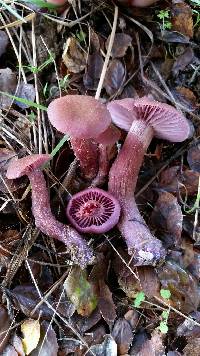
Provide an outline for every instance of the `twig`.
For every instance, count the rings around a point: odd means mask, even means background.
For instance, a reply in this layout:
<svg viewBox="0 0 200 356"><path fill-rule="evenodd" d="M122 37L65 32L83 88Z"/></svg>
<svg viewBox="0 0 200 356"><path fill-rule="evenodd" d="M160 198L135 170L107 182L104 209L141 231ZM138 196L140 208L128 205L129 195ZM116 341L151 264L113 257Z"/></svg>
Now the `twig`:
<svg viewBox="0 0 200 356"><path fill-rule="evenodd" d="M114 16L113 25L110 37L110 39L107 52L102 70L96 93L95 98L96 99L98 100L100 97L102 88L106 73L110 57L114 41L117 24L118 16L118 8L119 7L115 6Z"/></svg>

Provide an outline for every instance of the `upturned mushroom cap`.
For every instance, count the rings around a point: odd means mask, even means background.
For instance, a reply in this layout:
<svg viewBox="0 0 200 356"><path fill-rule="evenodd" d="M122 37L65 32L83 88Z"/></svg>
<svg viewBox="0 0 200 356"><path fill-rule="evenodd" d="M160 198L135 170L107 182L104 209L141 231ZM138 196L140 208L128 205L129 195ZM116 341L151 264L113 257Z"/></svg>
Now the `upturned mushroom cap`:
<svg viewBox="0 0 200 356"><path fill-rule="evenodd" d="M173 107L167 104L151 100L145 97L138 99L126 99L116 100L108 104L107 106L112 118L113 122L119 127L128 131L129 131L134 120L140 120L144 122L147 126L151 126L154 130L154 134L157 138L161 138L173 142L182 142L190 136L191 130L191 126L186 118L178 111Z"/></svg>
<svg viewBox="0 0 200 356"><path fill-rule="evenodd" d="M11 161L7 171L6 175L8 179L14 179L19 178L24 175L27 175L34 170L40 167L50 160L52 158L51 155L45 154L32 154L34 155L27 156L20 159L16 158Z"/></svg>
<svg viewBox="0 0 200 356"><path fill-rule="evenodd" d="M52 125L59 131L65 134L69 134L71 136L75 138L82 138L87 139L97 137L101 133L105 131L111 123L111 118L110 114L105 105L100 102L93 97L89 96L77 95L69 95L53 100L50 104L47 110L49 119Z"/></svg>
<svg viewBox="0 0 200 356"><path fill-rule="evenodd" d="M100 234L108 231L114 227L118 223L120 215L120 206L118 201L110 194L101 189L97 188L89 188L85 190L74 195L70 201L67 207L66 212L68 218L71 223L79 232Z"/></svg>

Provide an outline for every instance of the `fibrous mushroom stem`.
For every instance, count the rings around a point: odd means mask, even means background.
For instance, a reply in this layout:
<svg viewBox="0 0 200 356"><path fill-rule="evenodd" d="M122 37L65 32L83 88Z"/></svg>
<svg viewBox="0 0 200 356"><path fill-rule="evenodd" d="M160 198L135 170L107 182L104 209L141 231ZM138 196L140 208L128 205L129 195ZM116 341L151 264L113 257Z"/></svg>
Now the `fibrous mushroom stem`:
<svg viewBox="0 0 200 356"><path fill-rule="evenodd" d="M99 187L104 185L108 176L109 170L109 161L107 151L107 145L100 144L99 147L99 167L97 176L94 178L91 184L91 187Z"/></svg>
<svg viewBox="0 0 200 356"><path fill-rule="evenodd" d="M51 237L59 240L63 242L69 250L72 255L77 263L83 267L90 263L93 257L92 253L86 243L77 231L71 227L63 224L56 220L51 211L49 196L44 177L43 173L38 169L29 172L28 177L30 181L32 189L32 210L35 220L35 225L45 234Z"/></svg>
<svg viewBox="0 0 200 356"><path fill-rule="evenodd" d="M87 179L90 180L97 176L98 170L98 147L97 143L96 143L90 139L71 138L70 141L75 155L79 162L80 167L82 176Z"/></svg>
<svg viewBox="0 0 200 356"><path fill-rule="evenodd" d="M127 244L129 254L133 255L136 265L154 264L165 255L161 242L152 235L147 226L139 211L135 201L134 194L136 184L140 168L142 164L145 152L153 136L153 131L151 127L146 127L145 123L136 120L133 123L122 148L110 170L109 179L109 190L120 202L122 210L121 218L118 224L119 229Z"/></svg>

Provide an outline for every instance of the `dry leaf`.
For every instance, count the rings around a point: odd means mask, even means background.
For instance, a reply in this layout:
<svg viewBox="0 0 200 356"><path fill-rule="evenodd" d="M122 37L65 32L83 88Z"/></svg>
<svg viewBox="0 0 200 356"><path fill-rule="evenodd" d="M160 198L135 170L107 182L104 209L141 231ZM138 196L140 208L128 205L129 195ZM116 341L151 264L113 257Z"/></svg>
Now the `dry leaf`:
<svg viewBox="0 0 200 356"><path fill-rule="evenodd" d="M193 15L191 7L183 1L179 1L177 2L172 2L171 17L172 27L173 31L176 31L181 33L182 34L191 38L193 37Z"/></svg>
<svg viewBox="0 0 200 356"><path fill-rule="evenodd" d="M124 66L120 60L115 59L110 62L106 75L104 82L104 88L105 88L108 95L113 95L120 89L123 84L125 80L125 70Z"/></svg>
<svg viewBox="0 0 200 356"><path fill-rule="evenodd" d="M99 79L101 75L103 64L104 62L102 57L99 53L95 52L94 54L88 56L87 67L85 75L84 73L83 81L86 89L91 90L96 90L96 89L98 85Z"/></svg>
<svg viewBox="0 0 200 356"><path fill-rule="evenodd" d="M11 323L10 320L10 318L7 311L3 305L0 305L0 353L3 351L8 341L10 335L10 331L8 331L9 328Z"/></svg>
<svg viewBox="0 0 200 356"><path fill-rule="evenodd" d="M16 86L17 84L16 75L10 68L6 68L4 69L0 69L0 91L3 92L13 95L15 92ZM1 94L0 95L0 108L8 108L11 104L13 100L13 99Z"/></svg>
<svg viewBox="0 0 200 356"><path fill-rule="evenodd" d="M79 73L85 69L86 65L86 58L87 58L86 54L81 48L78 41L74 38L73 37L69 37L67 40L64 52L63 53L62 58L64 63L70 72L75 73Z"/></svg>
<svg viewBox="0 0 200 356"><path fill-rule="evenodd" d="M111 53L111 56L114 58L119 58L124 57L129 46L131 46L132 39L131 36L128 35L124 33L116 33L115 36L113 45ZM109 36L106 42L106 49L108 49L108 45L110 41L110 36Z"/></svg>
<svg viewBox="0 0 200 356"><path fill-rule="evenodd" d="M5 53L8 43L8 36L5 31L0 30L0 57Z"/></svg>
<svg viewBox="0 0 200 356"><path fill-rule="evenodd" d="M174 63L172 69L173 75L175 75L175 77L178 73L179 75L179 71L183 71L189 64L191 64L194 58L194 53L192 48L190 47L188 47L184 52L184 53L179 56Z"/></svg>
<svg viewBox="0 0 200 356"><path fill-rule="evenodd" d="M199 356L200 352L199 354L200 348L200 338L192 338L188 340L188 342L183 351L183 356Z"/></svg>
<svg viewBox="0 0 200 356"><path fill-rule="evenodd" d="M21 324L21 329L23 336L22 342L24 350L26 355L28 355L37 347L40 337L40 324L38 320L31 319L27 319L29 320L24 321L22 325Z"/></svg>
<svg viewBox="0 0 200 356"><path fill-rule="evenodd" d="M123 355L127 353L133 340L133 332L131 326L127 320L123 318L119 318L121 319L116 320L111 334L117 344L118 350L119 355Z"/></svg>
<svg viewBox="0 0 200 356"><path fill-rule="evenodd" d="M91 351L97 356L117 356L117 345L114 339L109 335L107 335L107 336L102 344L95 345L90 348ZM91 356L92 354L88 352L88 355L86 356Z"/></svg>
<svg viewBox="0 0 200 356"><path fill-rule="evenodd" d="M18 88L16 95L17 96L20 98L25 99L29 101L34 102L35 100L35 87L31 84L21 83ZM20 108L25 109L31 107L28 105L23 103L16 100L15 102Z"/></svg>
<svg viewBox="0 0 200 356"><path fill-rule="evenodd" d="M109 289L107 285L105 284L104 280L99 280L99 303L98 302L99 309L104 319L108 324L113 323L116 317L116 310L115 312L116 307L113 301L112 294Z"/></svg>
<svg viewBox="0 0 200 356"><path fill-rule="evenodd" d="M172 195L171 193L165 192L161 192L153 210L152 214L151 219L154 225L157 228L168 233L173 236L175 245L179 245L180 243L181 236L182 232L182 229L183 217L180 205L178 203L177 198Z"/></svg>
<svg viewBox="0 0 200 356"><path fill-rule="evenodd" d="M37 355L46 356L57 356L58 352L58 344L56 334L51 325L49 325L49 323L45 321L44 320L41 324L41 334L39 342L37 346L31 354L31 356L39 356Z"/></svg>
<svg viewBox="0 0 200 356"><path fill-rule="evenodd" d="M200 145L199 145L191 147L188 151L187 158L187 160L189 165L191 169L192 170L197 172L200 173Z"/></svg>

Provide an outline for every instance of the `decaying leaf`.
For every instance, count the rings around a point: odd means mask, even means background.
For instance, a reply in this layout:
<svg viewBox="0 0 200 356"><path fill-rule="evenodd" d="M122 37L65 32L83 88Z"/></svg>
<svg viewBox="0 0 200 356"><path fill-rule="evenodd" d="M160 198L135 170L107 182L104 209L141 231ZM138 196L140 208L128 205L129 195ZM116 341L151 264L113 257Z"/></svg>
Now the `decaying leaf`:
<svg viewBox="0 0 200 356"><path fill-rule="evenodd" d="M195 337L199 338L200 336L200 326L196 325L192 320L185 319L184 322L179 325L177 329L177 335L180 336L191 337L195 338ZM189 315L190 319L193 319L199 323L200 321L200 312L196 311L197 312L194 312Z"/></svg>
<svg viewBox="0 0 200 356"><path fill-rule="evenodd" d="M191 169L192 170L196 172L200 173L200 145L199 145L191 147L188 151L187 158L187 160L189 165Z"/></svg>
<svg viewBox="0 0 200 356"><path fill-rule="evenodd" d="M10 318L6 309L3 305L0 305L0 354L3 351L8 341L10 333L9 328L11 323Z"/></svg>
<svg viewBox="0 0 200 356"><path fill-rule="evenodd" d="M198 173L191 170L186 170L182 172L180 171L180 167L178 166L173 166L169 168L162 172L160 179L159 187L163 189L168 192L174 193L178 193L179 192L184 195L186 194L188 195L192 195L197 193L198 189L199 174Z"/></svg>
<svg viewBox="0 0 200 356"><path fill-rule="evenodd" d="M28 317L31 315L31 317L36 318L42 318L49 319L52 317L53 313L46 305L44 302L40 307L36 308L36 309L33 315L31 314L35 307L39 302L40 300L37 290L31 285L20 285L15 287L11 292L10 290L10 295L14 304L16 308L26 315Z"/></svg>
<svg viewBox="0 0 200 356"><path fill-rule="evenodd" d="M194 52L192 48L191 47L187 47L183 54L180 55L176 60L173 65L172 70L173 74L176 75L180 72L178 71L182 71L190 64L191 64L194 58Z"/></svg>
<svg viewBox="0 0 200 356"><path fill-rule="evenodd" d="M4 69L0 69L0 91L3 92L13 95L15 91L17 83L16 75L10 68L6 68ZM13 100L13 99L6 96L2 94L0 94L0 108L8 108L11 104Z"/></svg>
<svg viewBox="0 0 200 356"><path fill-rule="evenodd" d="M113 323L116 317L116 307L113 301L112 294L109 289L107 285L105 284L104 280L99 280L99 304L98 302L99 309L104 319L108 324Z"/></svg>
<svg viewBox="0 0 200 356"><path fill-rule="evenodd" d="M106 75L104 82L104 88L105 88L108 95L112 95L116 93L120 88L123 84L125 80L125 70L124 66L121 61L115 59L110 62Z"/></svg>
<svg viewBox="0 0 200 356"><path fill-rule="evenodd" d="M40 337L40 322L37 320L31 319L27 319L29 320L24 321L22 325L21 326L21 330L23 335L22 344L23 342L23 347L25 351L25 354L28 355L37 347Z"/></svg>
<svg viewBox="0 0 200 356"><path fill-rule="evenodd" d="M152 334L151 338L149 338L146 332L142 331L135 336L132 348L131 347L130 354L132 356L161 356L165 355L165 349L163 343L162 336L156 329Z"/></svg>
<svg viewBox="0 0 200 356"><path fill-rule="evenodd" d="M183 351L183 355L186 356L199 356L200 344L200 338L192 338L188 340L188 342Z"/></svg>
<svg viewBox="0 0 200 356"><path fill-rule="evenodd" d="M172 24L172 28L173 30L181 33L182 34L191 38L193 37L193 17L192 10L189 4L181 0L182 1L178 1L172 2L171 17Z"/></svg>
<svg viewBox="0 0 200 356"><path fill-rule="evenodd" d="M101 75L103 64L104 63L103 60L102 56L97 52L94 53L88 56L87 67L86 72L83 78L83 81L86 89L92 90L96 90L96 89L98 85L99 79Z"/></svg>
<svg viewBox="0 0 200 356"><path fill-rule="evenodd" d="M64 283L64 287L67 295L70 300L75 306L78 313L79 314L83 316L87 316L91 314L92 312L96 307L98 302L98 298L96 294L94 284L89 282L88 279L87 271L80 268L81 267L76 266L72 268L72 269L65 281Z"/></svg>
<svg viewBox="0 0 200 356"><path fill-rule="evenodd" d="M128 35L124 33L116 33L115 36L113 45L111 53L111 56L114 58L119 58L123 57L126 53L127 49L131 46L132 38ZM106 48L107 50L108 46L110 40L110 36L109 36L106 42Z"/></svg>
<svg viewBox="0 0 200 356"><path fill-rule="evenodd" d="M155 226L159 229L165 231L174 237L175 245L181 244L180 243L182 229L183 217L180 205L178 203L177 198L172 195L171 193L165 192L161 192L152 213L152 221L154 225Z"/></svg>
<svg viewBox="0 0 200 356"><path fill-rule="evenodd" d="M117 356L117 345L114 339L109 335L107 335L107 336L102 344L95 345L90 348L91 351L97 356ZM93 354L89 353L86 355L90 356Z"/></svg>
<svg viewBox="0 0 200 356"><path fill-rule="evenodd" d="M79 73L85 69L86 65L86 58L87 58L86 54L81 48L78 42L75 38L71 37L70 36L67 40L64 52L63 53L62 58L64 63L70 72L75 73Z"/></svg>
<svg viewBox="0 0 200 356"><path fill-rule="evenodd" d="M170 299L175 307L183 312L188 313L194 311L196 311L199 305L200 301L200 293L197 281L191 274L182 268L175 262L167 261L163 267L158 269L158 275L163 288L165 289L169 289L171 293Z"/></svg>
<svg viewBox="0 0 200 356"><path fill-rule="evenodd" d="M35 88L32 84L20 83L20 84L17 91L16 96L20 98L25 99L31 102L34 102L35 100ZM29 105L26 104L18 101L17 100L15 101L18 106L23 109L29 108Z"/></svg>
<svg viewBox="0 0 200 356"><path fill-rule="evenodd" d="M0 57L5 53L8 43L8 36L5 31L0 30Z"/></svg>
<svg viewBox="0 0 200 356"><path fill-rule="evenodd" d="M117 344L118 351L119 355L122 355L127 354L131 344L133 340L133 333L132 328L129 322L124 318L119 318L121 319L116 320L112 332L112 336Z"/></svg>
<svg viewBox="0 0 200 356"><path fill-rule="evenodd" d="M58 344L56 334L51 325L49 325L49 323L45 321L44 320L41 324L40 337L40 339L37 346L33 351L31 354L31 356L39 356L37 355L46 356L57 356L58 352Z"/></svg>

